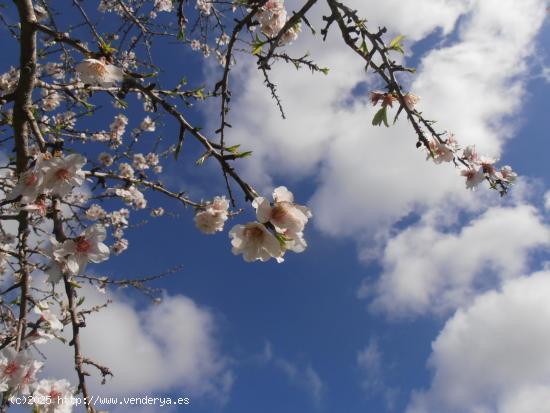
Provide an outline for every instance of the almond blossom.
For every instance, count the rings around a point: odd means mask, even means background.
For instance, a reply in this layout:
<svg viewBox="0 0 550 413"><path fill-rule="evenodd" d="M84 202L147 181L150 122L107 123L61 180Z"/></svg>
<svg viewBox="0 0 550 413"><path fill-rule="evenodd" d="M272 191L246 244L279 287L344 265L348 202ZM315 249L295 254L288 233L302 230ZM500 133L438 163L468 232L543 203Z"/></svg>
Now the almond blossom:
<svg viewBox="0 0 550 413"><path fill-rule="evenodd" d="M85 230L81 235L74 239L69 239L60 244L54 242L53 257L57 261L65 264L67 269L70 274L75 275L82 274L89 262L99 263L109 259L109 248L103 242L106 237L105 227L98 224L94 224Z"/></svg>
<svg viewBox="0 0 550 413"><path fill-rule="evenodd" d="M206 208L197 212L195 216L195 224L200 231L206 234L213 234L219 231L223 231L224 224L228 217L228 213L229 203L225 196L217 196Z"/></svg>
<svg viewBox="0 0 550 413"><path fill-rule="evenodd" d="M45 413L71 413L74 399L73 396L74 390L68 381L64 379L59 380L43 379L38 382L34 391L33 396L36 405L40 405L40 412Z"/></svg>
<svg viewBox="0 0 550 413"><path fill-rule="evenodd" d="M79 154L72 154L64 157L54 157L48 160L43 161L41 169L44 174L44 186L53 194L60 196L64 196L71 192L74 187L79 187L84 183L85 175L81 168L86 164L87 160Z"/></svg>
<svg viewBox="0 0 550 413"><path fill-rule="evenodd" d="M108 64L103 60L91 59L92 58L84 60L76 66L76 70L82 82L86 84L105 86L111 86L123 79L124 75L123 70L114 65Z"/></svg>
<svg viewBox="0 0 550 413"><path fill-rule="evenodd" d="M42 192L43 175L40 171L33 168L21 174L16 185L6 197L7 200L13 200L20 196L21 196L20 203L25 204L32 203Z"/></svg>
<svg viewBox="0 0 550 413"><path fill-rule="evenodd" d="M29 390L28 386L34 381L34 376L43 364L34 360L26 349L17 353L13 348L5 348L0 355L0 391L4 392L9 390L12 393L28 394Z"/></svg>
<svg viewBox="0 0 550 413"><path fill-rule="evenodd" d="M466 187L469 189L474 189L485 179L485 175L480 167L469 168L461 171L462 176L466 177Z"/></svg>
<svg viewBox="0 0 550 413"><path fill-rule="evenodd" d="M265 223L270 222L278 232L291 239L300 238L308 221L312 216L311 211L305 206L294 204L294 196L286 187L282 186L275 189L272 196L274 201L273 205L266 199L262 197L258 197L253 201L253 205L256 209L257 218L260 223Z"/></svg>
<svg viewBox="0 0 550 413"><path fill-rule="evenodd" d="M264 261L274 258L279 262L283 262L284 251L278 239L262 224L255 222L251 222L244 225L237 224L230 230L229 235L231 239L232 251L234 255L242 254L245 262L252 262L257 260Z"/></svg>
<svg viewBox="0 0 550 413"><path fill-rule="evenodd" d="M41 302L34 307L33 311L39 315L41 321L46 322L48 329L55 331L61 331L63 328L63 324L59 320L56 315L51 312L47 303Z"/></svg>

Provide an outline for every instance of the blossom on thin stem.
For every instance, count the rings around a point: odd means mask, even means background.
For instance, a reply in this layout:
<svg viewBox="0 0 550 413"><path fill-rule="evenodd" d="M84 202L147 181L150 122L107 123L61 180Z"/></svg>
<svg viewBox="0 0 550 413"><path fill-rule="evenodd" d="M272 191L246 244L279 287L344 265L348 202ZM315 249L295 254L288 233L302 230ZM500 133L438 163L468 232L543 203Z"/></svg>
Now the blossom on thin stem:
<svg viewBox="0 0 550 413"><path fill-rule="evenodd" d="M109 258L109 248L103 242L106 237L105 227L99 224L95 224L88 228L79 236L74 239L65 240L62 244L54 243L53 256L57 262L65 263L68 272L72 275L82 274L87 266L88 262L101 263Z"/></svg>

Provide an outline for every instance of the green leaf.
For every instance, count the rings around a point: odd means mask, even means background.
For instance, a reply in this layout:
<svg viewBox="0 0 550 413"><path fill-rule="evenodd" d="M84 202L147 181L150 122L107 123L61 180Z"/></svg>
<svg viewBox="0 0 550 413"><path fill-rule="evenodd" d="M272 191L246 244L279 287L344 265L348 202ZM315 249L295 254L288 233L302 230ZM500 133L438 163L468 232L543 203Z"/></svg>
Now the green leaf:
<svg viewBox="0 0 550 413"><path fill-rule="evenodd" d="M383 122L386 127L389 127L389 125L387 117L387 107L383 107L376 113L373 119L372 124L374 126L381 126Z"/></svg>
<svg viewBox="0 0 550 413"><path fill-rule="evenodd" d="M84 296L80 297L80 298L76 305L77 307L83 304L85 300L85 296Z"/></svg>
<svg viewBox="0 0 550 413"><path fill-rule="evenodd" d="M404 54L404 50L402 45L401 42L405 37L404 35L399 35L393 39L390 43L388 49L397 51L403 54Z"/></svg>
<svg viewBox="0 0 550 413"><path fill-rule="evenodd" d="M225 150L227 150L229 152L233 153L237 153L238 148L242 145L238 144L236 145L235 145L225 148Z"/></svg>
<svg viewBox="0 0 550 413"><path fill-rule="evenodd" d="M256 33L256 35L255 39L252 45L253 47L252 54L255 55L259 54L262 51L263 45L266 43L260 39Z"/></svg>
<svg viewBox="0 0 550 413"><path fill-rule="evenodd" d="M235 158L246 158L251 156L253 152L251 151L248 151L244 152L235 154Z"/></svg>
<svg viewBox="0 0 550 413"><path fill-rule="evenodd" d="M321 68L319 69L324 75L328 75L330 70L329 68Z"/></svg>

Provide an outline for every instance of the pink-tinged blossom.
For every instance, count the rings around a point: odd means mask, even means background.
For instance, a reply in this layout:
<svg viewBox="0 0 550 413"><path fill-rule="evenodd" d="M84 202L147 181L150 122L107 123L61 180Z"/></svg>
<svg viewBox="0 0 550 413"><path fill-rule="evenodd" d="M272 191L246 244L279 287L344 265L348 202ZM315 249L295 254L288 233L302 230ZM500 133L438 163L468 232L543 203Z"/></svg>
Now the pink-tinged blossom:
<svg viewBox="0 0 550 413"><path fill-rule="evenodd" d="M171 12L173 9L173 5L172 0L155 0L155 9L159 12Z"/></svg>
<svg viewBox="0 0 550 413"><path fill-rule="evenodd" d="M109 154L105 152L102 152L99 156L98 158L101 163L105 166L107 167L112 165L114 160L113 161L113 157Z"/></svg>
<svg viewBox="0 0 550 413"><path fill-rule="evenodd" d="M90 220L96 221L96 220L105 218L106 214L105 210L99 205L97 204L92 204L86 211L85 213L86 217Z"/></svg>
<svg viewBox="0 0 550 413"><path fill-rule="evenodd" d="M223 231L225 221L228 219L228 215L229 201L223 196L217 196L206 208L197 212L195 216L195 223L197 228L202 232L206 234L213 234L219 231Z"/></svg>
<svg viewBox="0 0 550 413"><path fill-rule="evenodd" d="M9 200L13 200L20 196L21 196L20 202L24 204L33 203L42 191L43 175L40 170L33 168L21 174L15 187L7 194L6 199Z"/></svg>
<svg viewBox="0 0 550 413"><path fill-rule="evenodd" d="M286 238L293 239L301 237L308 221L312 216L311 211L305 206L294 204L294 196L286 187L282 186L275 189L273 193L273 198L274 202L272 205L266 198L258 197L253 201L253 205L256 209L257 218L260 223L265 223L270 222L279 233L283 234Z"/></svg>
<svg viewBox="0 0 550 413"><path fill-rule="evenodd" d="M84 183L85 175L81 168L86 164L87 160L82 156L78 154L72 154L64 157L53 157L52 159L43 161L41 168L45 176L44 181L44 187L53 194L60 196L64 196L71 192L74 187L79 187Z"/></svg>
<svg viewBox="0 0 550 413"><path fill-rule="evenodd" d="M35 403L40 406L40 413L68 413L72 412L73 403L77 400L73 396L74 390L68 381L64 379L59 380L43 379L38 382L34 391L33 396Z"/></svg>
<svg viewBox="0 0 550 413"><path fill-rule="evenodd" d="M156 125L154 121L148 116L146 116L143 120L140 125L140 129L143 131L148 132L154 132L156 128Z"/></svg>
<svg viewBox="0 0 550 413"><path fill-rule="evenodd" d="M397 101L397 99L394 95L393 93L388 93L376 91L373 91L369 92L369 98L373 106L377 105L380 100L381 102L381 106L383 107L387 107L387 106L391 107L393 106L393 102Z"/></svg>
<svg viewBox="0 0 550 413"><path fill-rule="evenodd" d="M27 350L17 352L12 348L5 348L0 355L0 391L4 392L9 390L12 394L29 394L29 385L33 384L35 374L42 365L42 363L34 361Z"/></svg>
<svg viewBox="0 0 550 413"><path fill-rule="evenodd" d="M470 145L465 148L463 152L463 157L467 160L474 163L478 162L478 155L476 149L474 145Z"/></svg>
<svg viewBox="0 0 550 413"><path fill-rule="evenodd" d="M490 176L494 176L496 173L495 163L497 162L497 159L483 155L479 158L479 164L480 164L482 168L484 173L488 174Z"/></svg>
<svg viewBox="0 0 550 413"><path fill-rule="evenodd" d="M415 105L420 101L420 98L416 95L410 93L406 93L408 94L403 95L403 100L407 109L411 110L411 111L415 109Z"/></svg>
<svg viewBox="0 0 550 413"><path fill-rule="evenodd" d="M33 311L39 315L40 319L46 323L48 328L53 331L61 331L63 328L63 324L59 320L56 315L51 312L47 303L40 302L34 307Z"/></svg>
<svg viewBox="0 0 550 413"><path fill-rule="evenodd" d="M81 81L87 84L106 86L111 86L123 79L124 75L123 70L113 65L105 63L104 61L95 59L85 59L76 66L76 70L79 75Z"/></svg>
<svg viewBox="0 0 550 413"><path fill-rule="evenodd" d="M477 167L473 168L463 169L460 174L466 178L466 185L467 189L474 189L486 178L481 168Z"/></svg>
<svg viewBox="0 0 550 413"><path fill-rule="evenodd" d="M515 181L517 177L517 173L515 173L509 165L507 165L502 167L499 173L501 179L510 183L514 182Z"/></svg>
<svg viewBox="0 0 550 413"><path fill-rule="evenodd" d="M265 4L263 5L257 13L256 16L260 24L261 30L265 35L271 38L276 37L277 35L284 26L287 20L287 13L284 7L284 2L281 0L270 0Z"/></svg>
<svg viewBox="0 0 550 413"><path fill-rule="evenodd" d="M212 6L212 2L209 0L197 0L196 7L200 12L201 14L205 15L209 15L211 14Z"/></svg>
<svg viewBox="0 0 550 413"><path fill-rule="evenodd" d="M429 145L430 147L431 155L428 155L428 159L431 158L438 164L444 162L452 162L454 158L455 146L454 142L449 139L443 143L438 140L431 140Z"/></svg>
<svg viewBox="0 0 550 413"><path fill-rule="evenodd" d="M70 274L75 275L82 274L87 266L88 262L101 263L109 258L109 248L103 242L106 237L106 231L104 226L96 224L86 229L81 235L74 239L69 239L60 244L54 245L53 255L56 261L60 262L65 264L67 269Z"/></svg>
<svg viewBox="0 0 550 413"><path fill-rule="evenodd" d="M255 222L251 222L245 225L235 225L229 233L231 240L233 254L237 255L242 254L245 262L252 262L257 260L264 261L274 258L279 262L283 262L283 258L284 251L278 239L262 224Z"/></svg>

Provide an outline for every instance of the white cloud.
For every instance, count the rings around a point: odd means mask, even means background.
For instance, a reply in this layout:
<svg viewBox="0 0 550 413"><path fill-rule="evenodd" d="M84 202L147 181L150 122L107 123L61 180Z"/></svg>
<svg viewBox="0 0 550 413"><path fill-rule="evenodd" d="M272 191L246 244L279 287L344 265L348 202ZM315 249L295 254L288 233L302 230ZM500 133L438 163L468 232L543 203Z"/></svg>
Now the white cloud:
<svg viewBox="0 0 550 413"><path fill-rule="evenodd" d="M121 295L105 296L87 287L85 306L99 305L110 298L115 301L105 309L86 317L86 328L81 330L82 352L88 357L101 364L108 366L114 374L113 378L108 378L106 387L99 384L99 374L90 365L86 369L95 375L88 379L92 394L131 396L142 396L172 390L182 397L207 397L222 402L228 397L233 378L228 362L220 353L215 336L216 327L214 317L208 309L202 308L190 299L182 295L166 296L160 305L151 304L141 308ZM40 348L47 355L46 374L55 377L67 377L74 383L76 379L72 363L72 348L56 343L50 343ZM65 333L70 335L70 326L66 326Z"/></svg>
<svg viewBox="0 0 550 413"><path fill-rule="evenodd" d="M274 180L288 183L321 172L311 201L315 216L315 224L326 233L337 236L351 236L358 240L361 247L371 247L374 241L383 242L394 224L414 211L421 213L455 195L460 206L480 196L465 193L463 180L451 165L436 166L424 160L425 155L415 148L415 134L405 120L388 129L371 127L373 112L363 98L352 99L352 89L360 83L373 80L365 75L362 64L344 45L333 27L326 45L315 39L305 30L297 43L289 49L293 55L308 49L316 61L331 68L330 76L312 75L306 70L297 71L285 64L275 64L272 74L289 117L283 121L254 67L237 68L234 84L231 141L254 151L254 156L240 165L251 180L266 190ZM410 41L417 41L439 28L445 34L450 34L462 16L456 36L427 53L410 88L422 97L420 108L429 118L438 120L438 126L455 132L460 143L475 143L481 150L499 156L504 141L512 135L514 124L503 120L517 111L522 99L527 57L533 53L536 36L545 16L545 0L490 0L381 2L370 0L350 2L372 25L387 24L395 31L407 35ZM318 14L312 21L319 29L322 25Z"/></svg>
<svg viewBox="0 0 550 413"><path fill-rule="evenodd" d="M384 362L382 353L379 347L377 340L371 339L366 347L357 354L357 365L361 370L363 377L361 384L364 391L365 396L369 399L377 397L381 397L384 401L387 410L392 412L395 408L395 403L400 390L389 386L385 382L385 375L388 368L387 363Z"/></svg>
<svg viewBox="0 0 550 413"><path fill-rule="evenodd" d="M425 219L401 232L389 240L384 250L381 262L384 271L374 285L367 285L366 295L375 296L371 308L384 311L393 316L413 316L429 313L445 313L471 301L479 291L494 287L504 280L519 276L526 270L530 253L536 248L550 245L550 228L543 223L535 208L525 205L513 207L494 207L455 232L442 225L440 219Z"/></svg>
<svg viewBox="0 0 550 413"><path fill-rule="evenodd" d="M468 308L459 310L447 323L432 346L433 350L429 363L435 373L430 387L427 391L415 393L407 412L412 413L507 413L520 413L547 412L550 405L550 332L548 328L550 321L550 273L545 271L507 282L500 292L493 291L481 296Z"/></svg>
<svg viewBox="0 0 550 413"><path fill-rule="evenodd" d="M264 366L273 366L282 372L286 377L290 384L305 391L316 407L320 406L325 390L325 385L318 373L311 364L302 366L283 357L275 353L271 342L266 341L262 353L253 356L250 360L257 362Z"/></svg>

